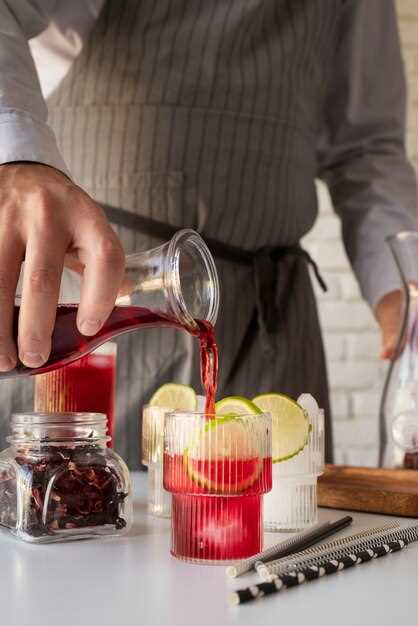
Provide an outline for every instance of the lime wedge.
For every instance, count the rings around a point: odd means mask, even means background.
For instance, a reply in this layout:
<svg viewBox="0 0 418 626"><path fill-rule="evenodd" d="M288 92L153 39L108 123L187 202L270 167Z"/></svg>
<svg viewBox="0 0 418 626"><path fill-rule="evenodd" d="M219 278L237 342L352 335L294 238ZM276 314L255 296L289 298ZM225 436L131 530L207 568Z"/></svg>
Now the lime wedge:
<svg viewBox="0 0 418 626"><path fill-rule="evenodd" d="M253 402L241 396L229 396L215 403L215 410L217 415L257 415L262 413L259 407Z"/></svg>
<svg viewBox="0 0 418 626"><path fill-rule="evenodd" d="M295 456L302 451L308 441L310 430L310 422L307 413L299 404L289 397L283 394L271 393L266 393L255 397L253 401L262 411L269 412L272 418L272 459L273 463L281 462L289 459Z"/></svg>
<svg viewBox="0 0 418 626"><path fill-rule="evenodd" d="M154 393L149 402L149 405L164 408L171 410L196 411L197 401L197 397L195 391L190 387L186 385L172 383L168 383L163 385Z"/></svg>
<svg viewBox="0 0 418 626"><path fill-rule="evenodd" d="M262 469L262 463L258 453L257 443L249 437L247 424L245 418L237 417L230 414L211 419L196 435L189 446L184 452L183 458L188 474L193 481L213 493L242 493L256 481Z"/></svg>

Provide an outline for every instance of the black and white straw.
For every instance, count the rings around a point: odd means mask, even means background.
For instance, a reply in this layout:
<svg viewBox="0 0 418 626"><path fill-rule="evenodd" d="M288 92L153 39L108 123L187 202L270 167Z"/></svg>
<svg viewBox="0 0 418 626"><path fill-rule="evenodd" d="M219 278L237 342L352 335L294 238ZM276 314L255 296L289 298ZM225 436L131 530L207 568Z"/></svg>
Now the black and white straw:
<svg viewBox="0 0 418 626"><path fill-rule="evenodd" d="M356 552L398 539L404 539L404 537L397 534L402 530L398 522L393 522L377 527L373 527L362 531L353 535L322 544L316 547L307 549L284 558L277 559L265 564L257 563L255 568L261 579L268 582L272 580L275 576L285 574L292 570L304 568L313 565L317 566L331 559L340 558L345 556L353 552Z"/></svg>
<svg viewBox="0 0 418 626"><path fill-rule="evenodd" d="M327 522L318 524L307 530L275 545L249 558L231 565L227 567L226 572L229 577L237 577L255 568L258 564L284 557L291 554L297 553L319 542L349 525L352 521L352 516L346 516L333 522Z"/></svg>
<svg viewBox="0 0 418 626"><path fill-rule="evenodd" d="M359 551L348 554L339 558L335 558L325 562L321 565L311 565L299 570L292 571L277 577L273 581L259 583L243 589L232 592L229 596L229 600L230 604L235 605L247 603L261 598L302 584L352 567L359 564L399 551L407 545L407 540L400 539L369 548L363 549ZM415 530L418 534L418 525Z"/></svg>

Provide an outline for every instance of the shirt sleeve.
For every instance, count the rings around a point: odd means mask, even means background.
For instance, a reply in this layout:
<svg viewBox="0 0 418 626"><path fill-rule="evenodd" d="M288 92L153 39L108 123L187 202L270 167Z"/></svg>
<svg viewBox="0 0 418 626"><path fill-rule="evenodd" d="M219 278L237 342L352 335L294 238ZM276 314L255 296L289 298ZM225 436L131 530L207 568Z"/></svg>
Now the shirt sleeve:
<svg viewBox="0 0 418 626"><path fill-rule="evenodd" d="M57 0L0 0L0 164L16 161L33 161L50 165L69 175L66 165L58 149L54 135L47 123L47 107L42 94L34 62L29 49L28 40L36 36L48 27Z"/></svg>
<svg viewBox="0 0 418 626"><path fill-rule="evenodd" d="M403 230L418 231L416 179L413 168L407 159L405 148L406 89L395 7L392 0L345 0L339 24L339 35L333 70L323 114L323 122L318 144L318 174L328 185L335 209L342 220L342 231L344 243L363 295L373 308L386 293L400 287L401 283L386 240L387 236ZM418 276L410 276L411 280L417 280Z"/></svg>

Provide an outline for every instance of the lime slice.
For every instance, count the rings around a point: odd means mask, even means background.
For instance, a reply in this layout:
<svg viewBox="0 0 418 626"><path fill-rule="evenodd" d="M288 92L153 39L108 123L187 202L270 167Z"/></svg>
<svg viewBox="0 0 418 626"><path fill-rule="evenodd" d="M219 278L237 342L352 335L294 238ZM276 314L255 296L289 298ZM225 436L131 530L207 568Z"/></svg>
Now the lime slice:
<svg viewBox="0 0 418 626"><path fill-rule="evenodd" d="M295 456L302 451L308 441L310 429L310 422L307 414L299 404L289 397L283 394L271 393L267 393L255 397L253 401L262 411L269 412L272 418L272 457L273 463L281 462L289 459Z"/></svg>
<svg viewBox="0 0 418 626"><path fill-rule="evenodd" d="M213 418L198 432L188 448L184 452L183 458L187 472L191 479L209 492L216 493L241 493L247 489L257 480L262 468L262 463L258 453L257 443L249 437L248 424L245 419L230 414Z"/></svg>
<svg viewBox="0 0 418 626"><path fill-rule="evenodd" d="M255 415L263 413L258 406L253 402L241 396L229 396L215 403L215 410L217 415Z"/></svg>
<svg viewBox="0 0 418 626"><path fill-rule="evenodd" d="M168 383L163 385L154 393L149 402L149 405L173 410L196 411L197 401L197 397L195 391L190 386L172 383Z"/></svg>

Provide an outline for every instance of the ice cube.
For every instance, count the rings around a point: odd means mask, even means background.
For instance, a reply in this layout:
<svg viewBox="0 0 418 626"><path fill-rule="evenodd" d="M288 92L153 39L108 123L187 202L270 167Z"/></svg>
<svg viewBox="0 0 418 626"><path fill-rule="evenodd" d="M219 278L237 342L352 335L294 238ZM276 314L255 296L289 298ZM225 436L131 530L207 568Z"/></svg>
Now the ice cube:
<svg viewBox="0 0 418 626"><path fill-rule="evenodd" d="M197 404L196 411L200 413L200 412L204 412L205 410L206 397L203 395L198 395L196 396Z"/></svg>
<svg viewBox="0 0 418 626"><path fill-rule="evenodd" d="M307 393L303 393L298 397L297 402L308 414L311 420L312 421L316 420L318 416L319 408L318 404L315 399L311 394Z"/></svg>

